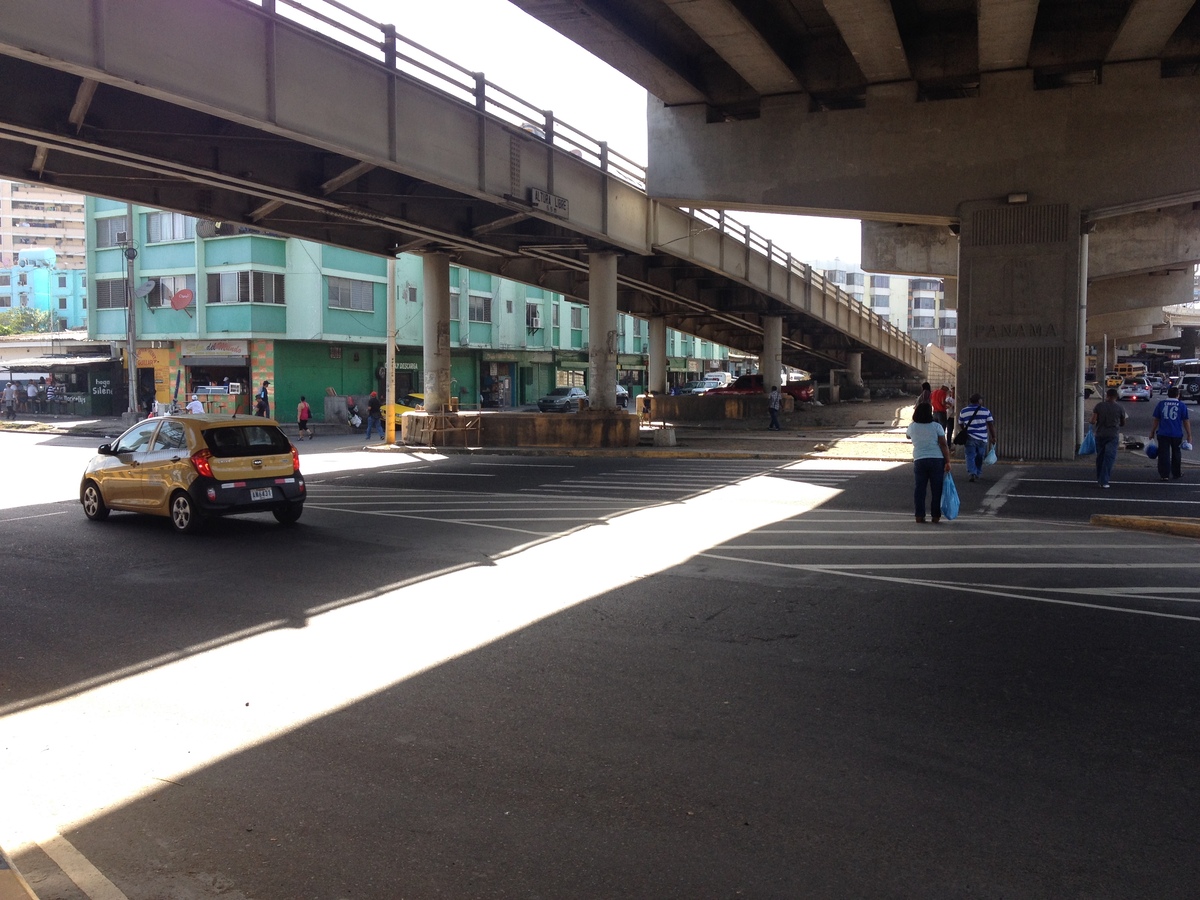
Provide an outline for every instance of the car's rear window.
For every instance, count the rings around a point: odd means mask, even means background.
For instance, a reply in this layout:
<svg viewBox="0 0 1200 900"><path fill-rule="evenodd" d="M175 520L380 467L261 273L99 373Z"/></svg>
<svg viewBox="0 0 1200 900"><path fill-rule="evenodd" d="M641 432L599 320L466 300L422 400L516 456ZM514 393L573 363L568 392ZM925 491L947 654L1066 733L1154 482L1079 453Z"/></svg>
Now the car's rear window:
<svg viewBox="0 0 1200 900"><path fill-rule="evenodd" d="M208 447L216 457L227 457L266 455L290 453L291 443L278 427L274 426L248 424L243 426L205 429L202 434Z"/></svg>

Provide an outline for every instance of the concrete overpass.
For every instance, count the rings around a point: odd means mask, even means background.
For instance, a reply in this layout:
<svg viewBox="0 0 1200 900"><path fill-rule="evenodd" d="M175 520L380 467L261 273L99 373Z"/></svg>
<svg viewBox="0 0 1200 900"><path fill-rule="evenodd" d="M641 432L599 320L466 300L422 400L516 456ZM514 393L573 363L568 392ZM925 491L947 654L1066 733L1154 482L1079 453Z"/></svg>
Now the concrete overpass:
<svg viewBox="0 0 1200 900"><path fill-rule="evenodd" d="M0 174L387 255L404 251L425 253L426 268L425 393L431 409L449 392L449 259L589 302L592 403L601 409L615 406L617 309L650 319L649 383L665 389L667 325L761 356L765 365L788 364L818 371L847 367L880 376L913 376L923 368L922 349L906 335L781 250L723 216L651 200L643 190L645 171L625 157L473 73L402 38L392 26L377 24L331 2L216 0L202 4L164 4L155 0L17 0L0 5L0 78L9 88L0 101ZM296 20L321 23L320 33Z"/></svg>
<svg viewBox="0 0 1200 900"><path fill-rule="evenodd" d="M1191 267L1200 257L1200 172L1194 150L1200 137L1200 12L1193 0L937 0L511 0L645 86L657 99L650 103L649 193L656 198L724 208L848 216L864 218L864 269L946 277L957 283L960 393L982 392L1000 417L1005 452L1027 458L1069 458L1079 437L1085 343L1150 334L1162 321L1162 307L1191 297Z"/></svg>

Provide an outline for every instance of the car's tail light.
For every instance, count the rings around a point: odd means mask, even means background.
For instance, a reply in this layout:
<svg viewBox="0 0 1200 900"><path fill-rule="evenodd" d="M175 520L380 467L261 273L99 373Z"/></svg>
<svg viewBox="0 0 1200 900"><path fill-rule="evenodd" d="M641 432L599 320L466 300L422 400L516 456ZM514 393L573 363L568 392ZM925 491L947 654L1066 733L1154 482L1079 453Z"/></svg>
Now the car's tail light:
<svg viewBox="0 0 1200 900"><path fill-rule="evenodd" d="M291 447L291 453L294 471L299 471L299 453L297 448L293 445Z"/></svg>
<svg viewBox="0 0 1200 900"><path fill-rule="evenodd" d="M199 475L203 477L213 477L211 465L212 452L207 448L198 451L191 456L190 460L193 466Z"/></svg>

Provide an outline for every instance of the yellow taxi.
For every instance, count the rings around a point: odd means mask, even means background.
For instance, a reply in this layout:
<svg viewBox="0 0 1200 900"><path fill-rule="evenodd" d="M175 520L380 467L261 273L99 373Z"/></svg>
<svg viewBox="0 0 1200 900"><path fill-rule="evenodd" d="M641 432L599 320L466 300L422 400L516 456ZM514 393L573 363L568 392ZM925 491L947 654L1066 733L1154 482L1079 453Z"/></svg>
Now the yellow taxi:
<svg viewBox="0 0 1200 900"><path fill-rule="evenodd" d="M88 520L103 521L113 509L168 517L178 532L196 532L209 517L270 511L281 524L293 524L301 517L307 489L299 465L299 454L273 418L208 414L179 414L147 419L134 425L112 443L102 445L86 467L80 484L80 500Z"/></svg>
<svg viewBox="0 0 1200 900"><path fill-rule="evenodd" d="M416 411L420 411L424 409L424 393L409 393L400 396L397 403L392 404L393 413L396 424L399 426L402 415L407 412Z"/></svg>

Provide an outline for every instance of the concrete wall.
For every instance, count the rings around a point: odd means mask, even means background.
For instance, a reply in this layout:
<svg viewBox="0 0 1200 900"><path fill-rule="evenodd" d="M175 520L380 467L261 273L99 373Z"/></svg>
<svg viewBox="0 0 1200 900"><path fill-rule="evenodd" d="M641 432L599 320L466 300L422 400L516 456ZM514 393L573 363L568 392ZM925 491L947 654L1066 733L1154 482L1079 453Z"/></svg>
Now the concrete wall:
<svg viewBox="0 0 1200 900"><path fill-rule="evenodd" d="M639 439L638 418L628 413L585 410L575 414L543 414L488 412L479 414L470 413L444 416L444 420L450 429L440 431L437 417L421 412L406 413L401 419L401 441L417 445L451 446L596 448L636 446ZM477 419L479 429L471 427Z"/></svg>

